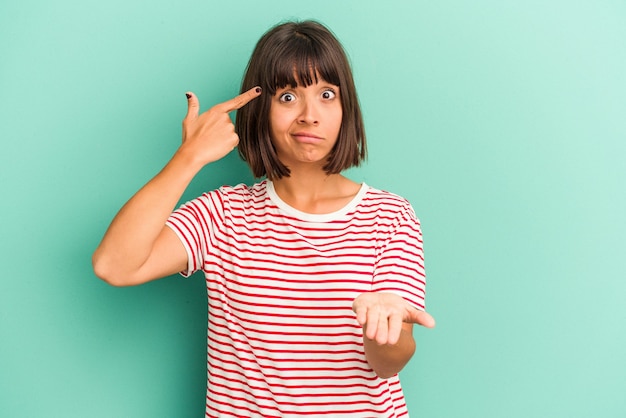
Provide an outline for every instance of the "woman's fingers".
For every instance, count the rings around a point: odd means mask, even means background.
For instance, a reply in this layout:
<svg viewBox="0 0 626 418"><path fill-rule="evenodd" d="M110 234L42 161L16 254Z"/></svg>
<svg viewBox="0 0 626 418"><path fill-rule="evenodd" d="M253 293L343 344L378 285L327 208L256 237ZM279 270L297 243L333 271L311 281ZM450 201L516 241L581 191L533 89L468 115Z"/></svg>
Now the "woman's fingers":
<svg viewBox="0 0 626 418"><path fill-rule="evenodd" d="M423 326L427 328L435 328L435 320L429 313L415 309L408 311L408 316L405 320L405 322L409 322Z"/></svg>
<svg viewBox="0 0 626 418"><path fill-rule="evenodd" d="M261 95L261 88L257 86L252 88L245 92L231 99L214 106L214 109L220 111L227 113L241 108L254 99ZM195 119L199 114L199 100L193 92L187 92L186 94L188 101L188 111L186 118Z"/></svg>
<svg viewBox="0 0 626 418"><path fill-rule="evenodd" d="M356 315L357 323L358 321L359 325L363 326L366 324L367 320L367 314L368 310L366 306L360 306L353 306L353 309Z"/></svg>
<svg viewBox="0 0 626 418"><path fill-rule="evenodd" d="M261 87L255 87L229 100L218 104L213 107L214 112L215 111L227 113L241 108L261 94ZM198 118L200 111L200 106L198 97L193 92L187 92L186 96L188 100L188 110L184 120L188 122L192 121Z"/></svg>
<svg viewBox="0 0 626 418"><path fill-rule="evenodd" d="M402 328L402 316L398 313L387 314L389 313L378 312L378 315L374 314L367 323L366 335L369 339L374 340L381 345L395 345L399 340Z"/></svg>
<svg viewBox="0 0 626 418"><path fill-rule="evenodd" d="M367 320L366 319L365 329L366 337L372 340L376 339L377 335L380 331L379 329L380 321L380 311L375 307L369 307L366 314Z"/></svg>
<svg viewBox="0 0 626 418"><path fill-rule="evenodd" d="M364 332L366 337L371 340L375 340L379 344L396 344L399 340L404 322L417 324L429 328L435 327L435 321L433 317L426 312L418 310L410 305L399 296L388 293L368 292L360 295L353 301L353 309L356 314L358 323L364 328Z"/></svg>
<svg viewBox="0 0 626 418"><path fill-rule="evenodd" d="M185 118L185 120L193 120L197 118L199 113L199 101L196 95L191 92L187 92L186 94L188 101L188 109L187 114Z"/></svg>
<svg viewBox="0 0 626 418"><path fill-rule="evenodd" d="M241 108L253 100L261 95L261 88L257 86L252 88L245 92L229 100L219 104L214 107L217 110L227 113Z"/></svg>
<svg viewBox="0 0 626 418"><path fill-rule="evenodd" d="M388 343L388 316L384 314L379 314L378 317L377 332L373 339L375 339L378 344L383 345Z"/></svg>
<svg viewBox="0 0 626 418"><path fill-rule="evenodd" d="M402 316L398 313L391 313L385 309L381 309L376 306L370 306L364 314L365 318L365 336L371 340L375 340L379 345L390 344L394 344L398 341L402 324Z"/></svg>
<svg viewBox="0 0 626 418"><path fill-rule="evenodd" d="M394 345L398 342L401 333L403 320L400 314L396 313L389 316L388 319L388 332L386 340L386 344Z"/></svg>
<svg viewBox="0 0 626 418"><path fill-rule="evenodd" d="M255 87L231 99L214 106L206 112L200 113L200 104L197 96L191 92L186 93L188 101L188 110L183 122L182 139L186 154L192 156L194 162L203 165L219 160L234 149L239 142L239 138L235 131L235 127L228 113L241 108L261 94L261 88Z"/></svg>

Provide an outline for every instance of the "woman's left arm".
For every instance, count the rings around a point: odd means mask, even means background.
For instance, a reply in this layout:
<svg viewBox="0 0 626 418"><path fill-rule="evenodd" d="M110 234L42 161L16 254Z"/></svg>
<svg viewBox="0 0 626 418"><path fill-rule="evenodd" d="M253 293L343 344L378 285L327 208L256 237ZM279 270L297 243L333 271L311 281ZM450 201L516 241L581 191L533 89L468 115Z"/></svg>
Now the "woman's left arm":
<svg viewBox="0 0 626 418"><path fill-rule="evenodd" d="M412 335L413 323L432 329L435 325L435 320L431 315L412 306L400 296L393 293L383 292L368 292L360 295L353 301L353 309L357 316L357 320L363 328L363 338L365 355L369 365L380 378L386 379L400 372L410 359L415 351L415 342Z"/></svg>

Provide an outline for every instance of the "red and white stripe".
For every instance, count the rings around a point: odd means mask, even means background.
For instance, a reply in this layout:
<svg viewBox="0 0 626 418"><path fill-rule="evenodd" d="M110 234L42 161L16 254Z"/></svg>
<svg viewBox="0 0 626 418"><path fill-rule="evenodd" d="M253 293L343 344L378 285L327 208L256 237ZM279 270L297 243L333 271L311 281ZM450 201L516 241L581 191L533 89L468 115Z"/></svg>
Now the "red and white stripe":
<svg viewBox="0 0 626 418"><path fill-rule="evenodd" d="M363 185L357 196L343 210L330 214L317 215L302 213L288 206L276 194L270 181L264 181L253 186L222 187L184 205L172 214L167 223L178 235L188 252L189 263L186 275L198 270L204 270L208 292L209 319L208 328L208 374L206 416L286 417L317 416L342 417L399 417L408 415L398 375L386 380L378 378L366 362L362 342L362 331L351 308L354 298L364 291L384 291L397 293L418 308L424 309L425 276L420 225L409 203L401 197Z"/></svg>

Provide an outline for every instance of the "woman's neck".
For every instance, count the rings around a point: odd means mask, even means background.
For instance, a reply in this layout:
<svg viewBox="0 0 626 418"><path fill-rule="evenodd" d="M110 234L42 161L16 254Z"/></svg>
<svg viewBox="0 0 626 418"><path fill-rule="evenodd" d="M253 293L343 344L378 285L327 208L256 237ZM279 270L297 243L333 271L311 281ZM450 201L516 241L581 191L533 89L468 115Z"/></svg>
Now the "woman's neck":
<svg viewBox="0 0 626 418"><path fill-rule="evenodd" d="M305 173L301 172L292 172L290 176L273 181L274 187L277 194L284 202L298 210L308 213L317 214L331 213L341 209L353 199L360 189L361 185L354 182L339 174L327 174L318 170L314 172Z"/></svg>

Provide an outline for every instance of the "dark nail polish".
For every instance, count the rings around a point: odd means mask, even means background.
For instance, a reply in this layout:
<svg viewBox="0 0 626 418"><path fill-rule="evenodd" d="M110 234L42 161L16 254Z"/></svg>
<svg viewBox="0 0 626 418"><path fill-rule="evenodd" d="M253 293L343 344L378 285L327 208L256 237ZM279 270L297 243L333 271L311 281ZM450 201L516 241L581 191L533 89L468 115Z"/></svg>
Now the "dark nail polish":
<svg viewBox="0 0 626 418"><path fill-rule="evenodd" d="M186 95L187 99L190 99L192 96L188 93L184 94Z"/></svg>
<svg viewBox="0 0 626 418"><path fill-rule="evenodd" d="M256 93L261 93L262 90L261 87L258 87L255 89Z"/></svg>

